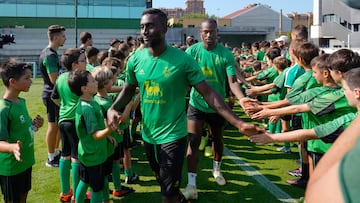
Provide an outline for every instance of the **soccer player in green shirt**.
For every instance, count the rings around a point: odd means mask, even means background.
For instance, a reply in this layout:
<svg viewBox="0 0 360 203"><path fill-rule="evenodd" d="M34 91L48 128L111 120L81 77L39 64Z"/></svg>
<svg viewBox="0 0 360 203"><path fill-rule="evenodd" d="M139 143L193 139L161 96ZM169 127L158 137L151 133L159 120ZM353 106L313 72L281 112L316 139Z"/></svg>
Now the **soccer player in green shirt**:
<svg viewBox="0 0 360 203"><path fill-rule="evenodd" d="M139 86L141 107L143 118L143 124L142 137L144 141L145 150L151 167L161 187L161 192L162 202L180 202L185 201L183 196L180 194L181 174L187 142L187 123L185 108L186 104L185 97L189 86L195 86L209 104L214 109L242 132L247 135L255 133L262 130L252 124L245 123L235 115L225 103L219 94L214 91L205 81L205 78L196 62L191 56L176 48L167 45L165 41L165 35L167 31L167 17L165 13L158 9L151 8L145 10L142 14L140 23L141 33L143 37L146 48L136 52L128 59L126 81L123 91L119 95L113 105L108 111L107 117L115 130L120 116L117 111L124 107L133 97L137 86Z"/></svg>
<svg viewBox="0 0 360 203"><path fill-rule="evenodd" d="M197 199L196 184L196 175L199 158L199 148L202 132L206 123L211 133L213 154L213 168L212 173L216 181L220 185L224 185L226 182L220 170L223 151L223 132L225 121L220 115L215 112L204 99L203 95L198 92L195 87L192 87L190 94L189 106L187 112L187 121L189 137L189 143L187 151L188 173L188 184L183 193L187 199ZM205 80L222 98L226 98L226 88L227 84L238 100L241 100L244 96L241 91L240 87L236 80L236 67L234 58L231 52L225 47L219 43L217 43L218 31L216 20L212 19L206 19L201 23L200 34L202 41L189 47L186 51L191 57L197 61L205 78Z"/></svg>
<svg viewBox="0 0 360 203"><path fill-rule="evenodd" d="M5 202L26 202L27 196L31 188L31 182L32 166L35 162L34 151L34 131L43 125L43 119L38 115L33 121L29 115L26 105L25 100L18 95L22 92L28 92L32 82L31 77L31 65L10 58L0 66L0 72L3 83L6 88L4 95L0 100L0 183L3 196Z"/></svg>
<svg viewBox="0 0 360 203"><path fill-rule="evenodd" d="M61 61L63 65L67 70L67 72L63 73L58 77L51 97L55 104L60 105L59 118L59 127L62 144L62 152L59 164L59 170L61 191L60 200L64 202L70 201L77 187L79 181L78 174L79 165L78 156L78 137L76 133L75 122L75 116L76 106L80 97L72 92L69 86L68 81L69 75L71 71L80 70L85 70L86 64L86 58L83 50L75 48L69 48L62 53ZM72 191L70 187L70 169L72 169Z"/></svg>

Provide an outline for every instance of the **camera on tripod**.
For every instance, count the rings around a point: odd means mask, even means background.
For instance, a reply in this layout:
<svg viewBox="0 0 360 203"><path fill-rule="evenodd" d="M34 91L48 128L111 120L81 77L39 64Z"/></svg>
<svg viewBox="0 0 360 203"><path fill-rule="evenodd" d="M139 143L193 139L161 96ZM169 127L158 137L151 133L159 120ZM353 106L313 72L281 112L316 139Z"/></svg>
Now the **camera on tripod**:
<svg viewBox="0 0 360 203"><path fill-rule="evenodd" d="M15 44L15 34L0 34L0 48L3 48L3 45L8 44Z"/></svg>

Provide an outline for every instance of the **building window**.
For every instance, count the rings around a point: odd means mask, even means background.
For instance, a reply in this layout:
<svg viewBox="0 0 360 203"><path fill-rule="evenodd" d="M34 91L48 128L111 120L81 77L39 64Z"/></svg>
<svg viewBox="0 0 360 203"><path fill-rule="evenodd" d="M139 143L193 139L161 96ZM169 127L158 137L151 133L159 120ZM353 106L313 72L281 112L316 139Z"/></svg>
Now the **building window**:
<svg viewBox="0 0 360 203"><path fill-rule="evenodd" d="M359 32L359 24L353 24L353 31L355 32Z"/></svg>
<svg viewBox="0 0 360 203"><path fill-rule="evenodd" d="M347 27L348 23L346 20L340 18L340 23L342 26Z"/></svg>
<svg viewBox="0 0 360 203"><path fill-rule="evenodd" d="M324 15L323 18L323 22L334 22L336 17L334 14L326 14L328 15Z"/></svg>

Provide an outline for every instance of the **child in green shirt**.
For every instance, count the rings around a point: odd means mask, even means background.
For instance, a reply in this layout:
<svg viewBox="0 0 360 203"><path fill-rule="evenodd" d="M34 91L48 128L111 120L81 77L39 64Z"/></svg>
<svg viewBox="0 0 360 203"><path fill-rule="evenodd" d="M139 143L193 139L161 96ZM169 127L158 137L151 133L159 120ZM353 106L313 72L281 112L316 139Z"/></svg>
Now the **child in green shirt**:
<svg viewBox="0 0 360 203"><path fill-rule="evenodd" d="M97 82L88 71L78 70L70 73L68 82L71 90L80 97L76 110L75 121L76 131L79 138L78 153L78 157L80 162L79 173L80 181L77 188L75 197L78 201L84 199L88 187L90 186L92 194L91 198L91 202L97 203L102 201L102 199L109 195L108 190L104 190L105 177L109 169L106 162L109 156L108 143L109 141L114 147L116 144L116 140L110 135L113 131L109 126L105 125L104 118L101 108L98 103L92 98L98 92L98 86Z"/></svg>
<svg viewBox="0 0 360 203"><path fill-rule="evenodd" d="M76 135L75 122L75 118L76 104L78 103L79 97L70 90L68 83L69 73L75 70L85 70L86 64L86 58L83 50L75 48L69 48L62 53L61 61L63 65L67 70L67 71L60 75L57 80L51 97L55 104L60 105L59 116L59 128L62 144L62 153L59 162L59 170L61 191L60 198L61 201L66 202L70 201L74 196L79 180L78 173L79 166L77 149L78 151L78 136ZM72 173L72 185L73 189L70 188L70 168Z"/></svg>
<svg viewBox="0 0 360 203"><path fill-rule="evenodd" d="M128 194L134 191L133 189L129 187L121 186L120 173L120 160L122 152L121 151L121 145L123 141L124 132L128 129L128 118L131 110L132 102L130 102L127 106L122 112L121 123L124 123L119 125L119 129L121 130L121 134L117 132L113 132L111 135L116 139L116 145L115 149L110 146L108 151L109 157L108 157L111 167L112 178L114 185L113 196L120 197ZM106 112L113 103L113 98L107 92L112 88L113 82L116 78L113 72L110 67L104 66L98 66L92 73L92 75L98 83L98 93L94 96L94 100L100 105L104 117L106 117ZM105 187L106 187L108 191L108 183L105 182ZM104 201L108 201L110 200L105 198ZM105 177L105 181L108 179Z"/></svg>
<svg viewBox="0 0 360 203"><path fill-rule="evenodd" d="M34 131L41 127L44 121L42 117L38 115L35 119L31 120L25 103L25 99L19 97L20 92L28 92L32 82L31 77L31 65L10 58L0 66L0 72L2 80L6 88L4 95L0 102L0 181L4 202L26 202L27 195L31 188L31 180L32 166L35 162L34 151Z"/></svg>
<svg viewBox="0 0 360 203"><path fill-rule="evenodd" d="M325 154L323 158L329 162L319 162L322 163L329 164L324 171L318 171L316 168L315 172L321 172L319 176L314 175L314 178L311 178L306 191L306 202L330 202L328 201L337 202L360 202L360 197L358 191L360 180L358 174L360 163L359 152L360 154L360 146L359 131L350 131L356 137L357 137L355 142L350 145L336 141L333 146L334 147L340 146L348 149L344 151L344 155L339 157L331 156L333 154ZM342 82L345 95L350 105L356 106L358 111L360 107L360 94L359 90L360 86L359 82L360 72L360 68L354 68L344 73ZM344 138L348 139L347 135L343 133L339 138Z"/></svg>

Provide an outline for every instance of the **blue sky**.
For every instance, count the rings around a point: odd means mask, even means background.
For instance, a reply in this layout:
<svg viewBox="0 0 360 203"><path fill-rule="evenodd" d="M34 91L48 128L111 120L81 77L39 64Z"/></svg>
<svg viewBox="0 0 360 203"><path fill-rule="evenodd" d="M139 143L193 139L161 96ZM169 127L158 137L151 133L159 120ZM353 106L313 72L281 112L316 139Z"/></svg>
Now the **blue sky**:
<svg viewBox="0 0 360 203"><path fill-rule="evenodd" d="M233 12L241 9L246 6L250 4L257 3L269 5L272 9L279 12L281 8L285 14L293 12L302 13L312 12L313 6L313 0L254 0L204 0L204 5L206 12L210 15L214 15L222 17L227 15ZM162 7L169 8L174 8L176 7L185 8L185 4L186 0L153 0L153 7L156 8Z"/></svg>

